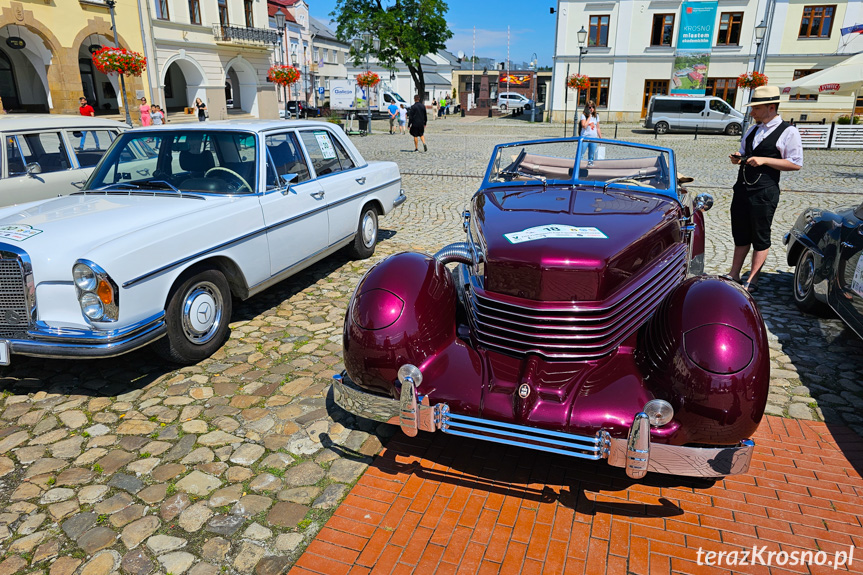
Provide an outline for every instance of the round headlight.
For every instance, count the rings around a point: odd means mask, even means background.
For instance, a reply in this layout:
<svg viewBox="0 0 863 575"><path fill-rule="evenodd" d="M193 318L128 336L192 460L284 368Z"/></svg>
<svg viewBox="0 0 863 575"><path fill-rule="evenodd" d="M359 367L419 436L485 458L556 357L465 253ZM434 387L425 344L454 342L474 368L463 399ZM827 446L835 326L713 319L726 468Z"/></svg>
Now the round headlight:
<svg viewBox="0 0 863 575"><path fill-rule="evenodd" d="M83 291L92 291L96 289L97 285L97 280L95 272L87 265L79 263L73 267L73 280L77 288Z"/></svg>
<svg viewBox="0 0 863 575"><path fill-rule="evenodd" d="M83 312L86 317L93 320L98 320L102 318L104 314L104 311L102 303L97 295L93 293L86 293L81 296L80 303Z"/></svg>
<svg viewBox="0 0 863 575"><path fill-rule="evenodd" d="M673 407L666 401L661 399L653 399L646 403L642 411L649 416L650 424L654 427L660 427L670 422L673 417L674 413Z"/></svg>

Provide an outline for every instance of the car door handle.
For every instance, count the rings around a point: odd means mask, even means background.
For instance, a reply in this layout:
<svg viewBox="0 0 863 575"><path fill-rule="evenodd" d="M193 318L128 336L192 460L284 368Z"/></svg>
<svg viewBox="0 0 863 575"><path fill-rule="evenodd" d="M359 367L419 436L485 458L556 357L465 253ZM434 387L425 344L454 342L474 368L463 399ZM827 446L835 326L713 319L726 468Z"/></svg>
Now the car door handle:
<svg viewBox="0 0 863 575"><path fill-rule="evenodd" d="M361 185L364 185L366 181L366 177L362 176L364 177L356 178L356 182Z"/></svg>
<svg viewBox="0 0 863 575"><path fill-rule="evenodd" d="M324 197L325 193L324 191L317 191L319 192L315 192L311 193L311 196L316 199L321 199Z"/></svg>

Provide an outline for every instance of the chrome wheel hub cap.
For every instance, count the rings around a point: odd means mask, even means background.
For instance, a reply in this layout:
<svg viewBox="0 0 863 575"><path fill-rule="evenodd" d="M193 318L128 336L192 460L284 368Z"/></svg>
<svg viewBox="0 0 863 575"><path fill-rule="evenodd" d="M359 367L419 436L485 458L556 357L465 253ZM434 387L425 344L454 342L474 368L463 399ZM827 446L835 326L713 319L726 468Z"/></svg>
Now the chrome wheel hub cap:
<svg viewBox="0 0 863 575"><path fill-rule="evenodd" d="M183 303L183 330L188 340L197 344L204 344L213 338L221 324L222 318L223 301L220 293L216 286L209 282L201 282L193 286L187 293Z"/></svg>
<svg viewBox="0 0 863 575"><path fill-rule="evenodd" d="M363 242L366 247L371 247L376 239L377 231L374 217L371 213L367 212L364 216L362 224L362 230Z"/></svg>
<svg viewBox="0 0 863 575"><path fill-rule="evenodd" d="M799 267L795 284L795 289L798 299L802 299L806 297L810 291L813 285L815 272L813 259L810 253Z"/></svg>

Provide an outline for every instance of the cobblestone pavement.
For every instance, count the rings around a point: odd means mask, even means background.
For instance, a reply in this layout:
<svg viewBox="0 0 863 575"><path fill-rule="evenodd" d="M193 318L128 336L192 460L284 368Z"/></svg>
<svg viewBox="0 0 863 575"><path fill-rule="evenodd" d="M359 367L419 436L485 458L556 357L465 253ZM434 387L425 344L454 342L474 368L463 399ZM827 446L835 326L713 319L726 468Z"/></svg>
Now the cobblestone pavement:
<svg viewBox="0 0 863 575"><path fill-rule="evenodd" d="M408 249L434 251L446 243L463 239L458 217L478 185L493 143L561 135L562 126L532 125L516 120L461 120L450 118L428 124L429 153L414 153L411 137L386 135L383 122L375 123L373 136L353 140L368 159L390 159L399 162L410 201L382 221L379 248L372 259L355 263L338 254L235 308L230 340L213 358L181 370L162 362L147 349L112 360L70 362L13 357L13 365L0 371L0 500L8 503L0 515L0 575L40 572L56 575L160 572L205 575L222 572L271 574L283 572L298 557L395 429L362 423L334 407L326 395L331 376L341 370L341 329L345 306L361 274L382 257ZM787 178L774 233L775 246L757 299L769 328L773 371L769 413L788 417L823 420L829 425L847 424L862 435L863 358L861 341L836 318L820 319L798 313L790 300L790 272L778 240L806 205L833 207L861 200L856 188L863 153L844 151L807 151L804 170ZM713 193L717 201L708 218L708 272L725 272L729 263L728 203L734 170L724 157L735 149L735 140L721 136L665 136L659 140L631 126L620 128L619 137L674 146L683 172L697 176L695 186Z"/></svg>

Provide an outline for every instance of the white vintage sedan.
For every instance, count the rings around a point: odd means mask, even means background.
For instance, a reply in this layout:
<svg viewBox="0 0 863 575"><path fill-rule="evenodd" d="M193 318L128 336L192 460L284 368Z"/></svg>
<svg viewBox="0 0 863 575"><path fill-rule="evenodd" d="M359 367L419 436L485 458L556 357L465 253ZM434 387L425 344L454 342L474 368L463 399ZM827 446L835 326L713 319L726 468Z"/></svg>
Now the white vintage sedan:
<svg viewBox="0 0 863 575"><path fill-rule="evenodd" d="M131 130L120 135L99 163L82 191L68 196L0 209L0 364L9 364L12 355L70 358L117 356L151 343L161 356L178 363L194 363L214 353L227 337L233 297L245 299L344 247L356 258L372 256L378 236L378 218L406 201L397 164L390 162L367 162L338 127L319 121L256 121L252 122L212 122Z"/></svg>

